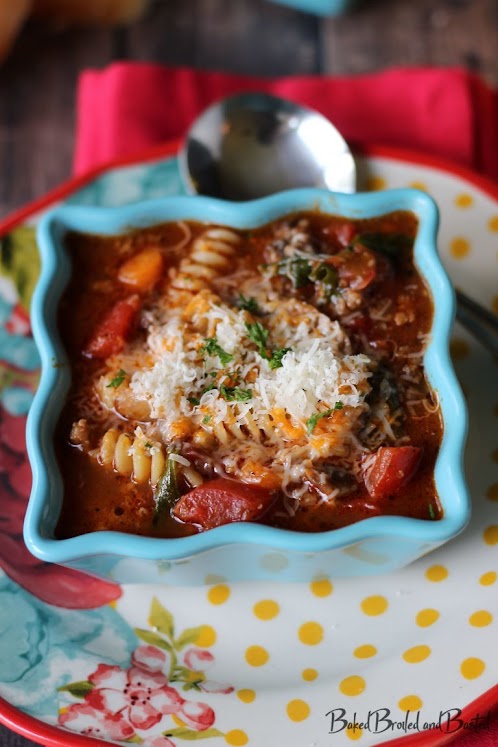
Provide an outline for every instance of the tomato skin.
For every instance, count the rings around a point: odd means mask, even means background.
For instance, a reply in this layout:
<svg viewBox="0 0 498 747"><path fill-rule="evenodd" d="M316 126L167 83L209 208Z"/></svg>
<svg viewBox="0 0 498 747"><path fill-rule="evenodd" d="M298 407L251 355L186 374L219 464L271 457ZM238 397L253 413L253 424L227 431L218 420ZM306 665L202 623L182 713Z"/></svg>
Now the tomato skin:
<svg viewBox="0 0 498 747"><path fill-rule="evenodd" d="M196 525L204 530L234 522L257 520L265 513L274 501L274 496L267 490L223 478L215 478L193 489L181 497L173 509L173 514L178 520Z"/></svg>
<svg viewBox="0 0 498 747"><path fill-rule="evenodd" d="M404 446L398 447L382 447L378 449L375 460L364 474L365 485L371 497L378 500L394 495L411 480L417 470L421 460L423 451L422 447Z"/></svg>
<svg viewBox="0 0 498 747"><path fill-rule="evenodd" d="M136 293L127 298L117 301L104 317L83 350L83 355L90 358L103 359L120 352L123 348L141 305L140 298Z"/></svg>
<svg viewBox="0 0 498 747"><path fill-rule="evenodd" d="M357 229L354 223L350 221L345 221L340 224L331 224L324 229L324 233L328 236L336 239L336 240L340 246L345 247L349 245L357 233Z"/></svg>

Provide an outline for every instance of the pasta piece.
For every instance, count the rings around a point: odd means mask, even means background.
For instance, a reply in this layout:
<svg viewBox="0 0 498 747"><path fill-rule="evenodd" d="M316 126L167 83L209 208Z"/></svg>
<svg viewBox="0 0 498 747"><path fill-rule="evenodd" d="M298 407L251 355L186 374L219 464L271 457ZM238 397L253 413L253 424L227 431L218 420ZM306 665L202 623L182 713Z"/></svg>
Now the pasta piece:
<svg viewBox="0 0 498 747"><path fill-rule="evenodd" d="M142 441L138 439L135 439L132 450L133 476L134 481L138 483L144 483L150 480L151 474L151 457L147 451Z"/></svg>
<svg viewBox="0 0 498 747"><path fill-rule="evenodd" d="M148 482L154 487L164 472L166 461L163 444L155 442L151 445L146 441L143 435L137 437L122 433L111 427L104 435L99 448L89 452L90 456L96 457L101 464L113 467L122 476L131 478L135 482L141 484Z"/></svg>
<svg viewBox="0 0 498 747"><path fill-rule="evenodd" d="M161 477L164 472L166 464L166 459L163 452L162 447L158 446L154 446L151 450L151 462L150 467L151 471L150 476L151 485L154 487L157 483Z"/></svg>
<svg viewBox="0 0 498 747"><path fill-rule="evenodd" d="M235 232L221 228L210 228L194 240L190 255L181 261L177 272L172 272L171 289L194 292L202 290L208 286L208 282L220 274L230 266L231 258L235 251L235 247L240 241L240 237Z"/></svg>
<svg viewBox="0 0 498 747"><path fill-rule="evenodd" d="M119 435L116 444L114 455L114 467L119 474L123 476L130 476L133 471L133 459L130 452L133 442L129 435L123 433Z"/></svg>
<svg viewBox="0 0 498 747"><path fill-rule="evenodd" d="M102 441L98 458L101 463L107 465L112 465L114 462L114 457L117 443L119 436L119 432L117 429L111 428L105 434Z"/></svg>
<svg viewBox="0 0 498 747"><path fill-rule="evenodd" d="M184 476L192 487L196 487L203 484L204 480L201 474L196 470L190 466L188 467L184 467L183 472Z"/></svg>

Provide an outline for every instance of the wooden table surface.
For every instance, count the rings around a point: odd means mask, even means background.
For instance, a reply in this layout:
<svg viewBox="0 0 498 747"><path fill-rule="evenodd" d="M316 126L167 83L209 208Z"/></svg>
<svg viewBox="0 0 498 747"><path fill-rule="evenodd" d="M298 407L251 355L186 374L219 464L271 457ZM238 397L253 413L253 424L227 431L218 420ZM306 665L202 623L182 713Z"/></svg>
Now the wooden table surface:
<svg viewBox="0 0 498 747"><path fill-rule="evenodd" d="M117 59L152 61L248 74L272 76L304 73L351 74L376 70L395 65L461 65L478 72L490 83L498 86L498 3L494 0L361 0L354 13L335 19L321 19L261 0L156 0L145 18L130 28L111 29L57 30L41 24L29 24L20 36L10 56L0 69L0 217L41 195L70 176L74 139L74 107L76 84L80 71L88 67L102 67ZM27 747L33 743L0 726L0 747Z"/></svg>

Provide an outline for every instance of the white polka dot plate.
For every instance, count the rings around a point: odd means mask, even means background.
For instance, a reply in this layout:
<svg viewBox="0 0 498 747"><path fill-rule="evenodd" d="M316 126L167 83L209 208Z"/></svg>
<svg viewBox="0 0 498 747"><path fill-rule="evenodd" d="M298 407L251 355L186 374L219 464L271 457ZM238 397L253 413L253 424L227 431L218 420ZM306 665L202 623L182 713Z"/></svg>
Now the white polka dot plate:
<svg viewBox="0 0 498 747"><path fill-rule="evenodd" d="M465 468L473 500L473 516L469 527L455 540L396 574L360 579L323 578L311 584L226 584L222 578L207 578L204 587L126 586L95 580L70 570L37 562L23 547L21 529L30 481L24 446L25 417L37 379L38 358L30 334L29 303L38 270L33 228L42 213L57 203L112 205L180 192L174 145L137 162L118 164L67 185L3 222L0 270L0 564L4 570L0 578L0 721L40 744L62 747L97 744L141 744L147 747L175 747L202 738L210 746L232 745L322 747L358 744L442 745L470 730L488 734L493 723L489 715L498 702L498 514L498 398L496 361L456 326L451 351L470 408L470 429ZM361 188L417 186L430 192L442 211L439 245L442 258L456 285L498 313L498 188L480 177L437 161L383 149L358 157Z"/></svg>

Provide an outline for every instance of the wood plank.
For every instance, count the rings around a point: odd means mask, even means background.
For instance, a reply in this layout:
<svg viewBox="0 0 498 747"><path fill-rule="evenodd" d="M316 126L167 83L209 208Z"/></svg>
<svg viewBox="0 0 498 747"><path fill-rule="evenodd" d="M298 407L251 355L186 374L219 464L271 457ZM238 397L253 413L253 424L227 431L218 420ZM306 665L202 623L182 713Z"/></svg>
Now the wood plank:
<svg viewBox="0 0 498 747"><path fill-rule="evenodd" d="M0 181L0 212L4 214L30 200L42 195L68 177L71 170L73 148L76 81L79 71L85 67L106 65L113 57L113 33L108 31L70 30L60 34L34 24L27 27L19 39L11 56L0 70L0 162L4 176Z"/></svg>
<svg viewBox="0 0 498 747"><path fill-rule="evenodd" d="M171 0L156 6L155 11L128 32L128 52L131 59L154 60L174 65L192 65L198 68L222 70L241 74L269 76L319 72L318 38L319 34L319 22L316 17L260 0Z"/></svg>
<svg viewBox="0 0 498 747"><path fill-rule="evenodd" d="M32 742L19 735L12 732L2 725L0 725L0 745L3 747L39 747Z"/></svg>
<svg viewBox="0 0 498 747"><path fill-rule="evenodd" d="M396 65L432 65L451 66L460 65L477 71L492 84L498 85L498 3L493 0L372 0L360 0L356 11L337 19L328 19L322 26L322 71L334 74L352 74L376 70Z"/></svg>

